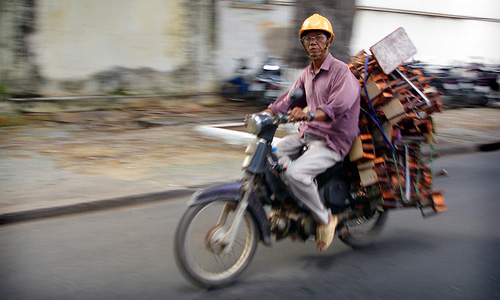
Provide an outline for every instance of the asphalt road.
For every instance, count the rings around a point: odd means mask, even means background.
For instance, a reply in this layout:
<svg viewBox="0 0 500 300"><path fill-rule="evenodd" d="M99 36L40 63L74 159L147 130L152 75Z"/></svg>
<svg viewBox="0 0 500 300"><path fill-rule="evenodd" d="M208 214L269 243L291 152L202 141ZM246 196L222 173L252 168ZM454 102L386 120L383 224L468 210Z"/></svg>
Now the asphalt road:
<svg viewBox="0 0 500 300"><path fill-rule="evenodd" d="M326 253L317 254L313 243L280 242L272 249L261 244L251 265L238 282L224 289L211 291L200 290L185 280L176 268L172 252L172 239L177 222L185 209L186 198L154 204L11 225L0 227L0 299L272 299L497 299L500 294L500 240L499 199L500 151L439 158L435 163L435 169L445 168L450 176L436 178L436 188L446 190L447 213L426 219L421 218L419 210L394 211L390 216L387 226L375 245L363 250L352 250L337 240Z"/></svg>

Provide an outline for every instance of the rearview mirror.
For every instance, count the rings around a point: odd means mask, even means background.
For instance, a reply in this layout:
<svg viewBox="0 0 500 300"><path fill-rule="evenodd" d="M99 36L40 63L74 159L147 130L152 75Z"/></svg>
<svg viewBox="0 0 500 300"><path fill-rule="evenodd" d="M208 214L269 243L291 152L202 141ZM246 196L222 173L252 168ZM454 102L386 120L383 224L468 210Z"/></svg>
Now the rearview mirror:
<svg viewBox="0 0 500 300"><path fill-rule="evenodd" d="M303 89L301 88L295 88L291 90L289 95L292 103L299 101L303 97L304 93Z"/></svg>

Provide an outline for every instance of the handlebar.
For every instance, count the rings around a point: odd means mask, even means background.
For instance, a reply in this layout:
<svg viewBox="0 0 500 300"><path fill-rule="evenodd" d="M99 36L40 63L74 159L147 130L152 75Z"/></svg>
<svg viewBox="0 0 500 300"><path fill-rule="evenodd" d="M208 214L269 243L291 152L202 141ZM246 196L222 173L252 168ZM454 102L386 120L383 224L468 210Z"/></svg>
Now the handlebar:
<svg viewBox="0 0 500 300"><path fill-rule="evenodd" d="M281 120L280 124L289 123L290 121L291 116L289 115L283 115L285 116L281 116ZM302 118L303 119L299 121L307 121L307 119L309 118L306 117Z"/></svg>

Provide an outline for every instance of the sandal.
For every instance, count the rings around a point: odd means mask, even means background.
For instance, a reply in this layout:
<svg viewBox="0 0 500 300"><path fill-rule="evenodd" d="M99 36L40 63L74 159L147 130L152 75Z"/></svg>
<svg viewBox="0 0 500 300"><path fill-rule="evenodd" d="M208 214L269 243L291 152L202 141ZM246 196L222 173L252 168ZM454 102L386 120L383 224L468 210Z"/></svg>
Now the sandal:
<svg viewBox="0 0 500 300"><path fill-rule="evenodd" d="M316 232L317 248L318 252L322 252L326 250L332 243L335 235L335 230L338 223L338 219L336 215L330 215L329 218L329 223L325 225L318 225L317 228Z"/></svg>

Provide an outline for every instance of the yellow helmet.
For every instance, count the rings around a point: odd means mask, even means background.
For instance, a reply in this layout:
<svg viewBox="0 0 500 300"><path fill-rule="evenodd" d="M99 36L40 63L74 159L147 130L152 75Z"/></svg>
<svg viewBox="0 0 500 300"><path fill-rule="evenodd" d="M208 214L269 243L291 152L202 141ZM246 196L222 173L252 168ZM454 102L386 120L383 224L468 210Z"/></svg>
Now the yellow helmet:
<svg viewBox="0 0 500 300"><path fill-rule="evenodd" d="M332 26L328 19L318 14L313 14L313 15L306 19L303 23L301 28L299 32L299 37L301 37L303 32L305 31L314 30L319 30L324 31L330 34L332 41L335 37L335 36L332 29Z"/></svg>

